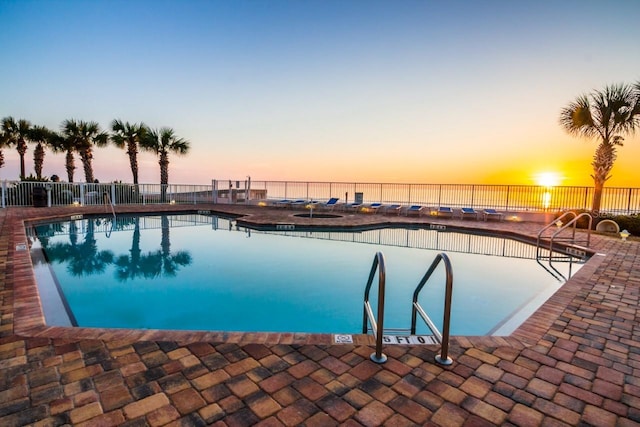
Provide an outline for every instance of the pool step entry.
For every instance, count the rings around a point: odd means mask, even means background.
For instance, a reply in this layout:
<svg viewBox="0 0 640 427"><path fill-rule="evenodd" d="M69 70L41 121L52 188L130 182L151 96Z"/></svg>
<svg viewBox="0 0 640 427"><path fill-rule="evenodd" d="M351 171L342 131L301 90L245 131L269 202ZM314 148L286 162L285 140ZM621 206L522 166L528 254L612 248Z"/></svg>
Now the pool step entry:
<svg viewBox="0 0 640 427"><path fill-rule="evenodd" d="M570 211L565 213L541 229L537 235L536 250L536 261L559 280L566 281L567 279L553 266L553 262L574 262L576 258L585 261L587 257L587 249L590 245L590 241L593 218L590 213L585 212L578 215L574 212ZM588 218L587 235L585 239L576 239L576 233L577 223L582 218ZM551 234L547 241L543 241L543 234L546 232ZM571 236L561 236L562 232L566 234L567 230L571 232ZM541 261L547 261L549 268L545 267ZM558 242L564 242L563 246L553 245ZM548 249L542 247L548 242ZM585 246L578 245L583 243ZM555 225L556 229L552 229Z"/></svg>
<svg viewBox="0 0 640 427"><path fill-rule="evenodd" d="M435 356L436 362L443 365L452 365L452 360L448 355L450 331L450 320L453 279L453 273L451 263L448 256L444 253L438 254L421 280L414 291L412 305L411 327L407 329L384 329L384 308L386 281L386 270L383 252L377 252L374 258L364 294L363 334L367 334L370 328L376 340L376 351L370 355L370 359L377 363L385 363L388 357L382 353L382 345L391 338L384 336L385 332L395 331L409 333L406 344L412 344L410 337L415 337L417 316L419 315L433 334L433 343L441 344L441 353ZM418 298L421 291L441 261L444 265L446 274L445 304L442 334L419 303ZM377 318L373 313L369 298L370 290L377 271L378 278L378 297ZM425 340L427 337L416 337ZM397 334L395 339L400 339Z"/></svg>

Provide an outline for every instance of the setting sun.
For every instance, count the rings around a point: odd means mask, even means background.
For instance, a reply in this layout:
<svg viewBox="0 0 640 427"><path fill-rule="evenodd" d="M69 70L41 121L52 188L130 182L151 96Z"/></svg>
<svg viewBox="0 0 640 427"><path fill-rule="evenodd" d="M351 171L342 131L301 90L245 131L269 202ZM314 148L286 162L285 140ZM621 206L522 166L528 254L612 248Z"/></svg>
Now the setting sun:
<svg viewBox="0 0 640 427"><path fill-rule="evenodd" d="M536 175L535 180L537 185L548 187L558 186L561 180L561 176L555 172L544 172Z"/></svg>

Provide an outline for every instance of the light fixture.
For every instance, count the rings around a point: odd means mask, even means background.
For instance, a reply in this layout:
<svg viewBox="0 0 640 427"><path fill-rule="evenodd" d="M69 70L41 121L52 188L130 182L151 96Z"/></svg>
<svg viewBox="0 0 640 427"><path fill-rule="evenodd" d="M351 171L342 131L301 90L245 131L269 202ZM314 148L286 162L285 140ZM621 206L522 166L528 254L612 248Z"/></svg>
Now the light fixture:
<svg viewBox="0 0 640 427"><path fill-rule="evenodd" d="M622 231L621 230L620 234L622 241L626 241L627 239L630 235L630 234L626 229Z"/></svg>
<svg viewBox="0 0 640 427"><path fill-rule="evenodd" d="M555 223L555 225L559 228L560 228L564 225L563 224L561 220L557 220Z"/></svg>

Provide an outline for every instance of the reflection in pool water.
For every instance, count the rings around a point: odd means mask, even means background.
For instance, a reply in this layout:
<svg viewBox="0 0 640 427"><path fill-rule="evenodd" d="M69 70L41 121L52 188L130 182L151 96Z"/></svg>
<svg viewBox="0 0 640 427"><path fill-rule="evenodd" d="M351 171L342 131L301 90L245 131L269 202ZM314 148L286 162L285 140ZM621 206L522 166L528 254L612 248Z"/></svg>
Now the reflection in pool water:
<svg viewBox="0 0 640 427"><path fill-rule="evenodd" d="M33 244L34 264L48 324L100 327L235 331L355 333L361 332L363 293L374 254L379 250L385 254L387 269L386 326L402 328L409 326L413 290L437 253L446 250L455 269L451 332L455 335L508 334L562 284L535 260L535 247L508 238L415 228L385 228L358 232L336 231L258 231L235 226L234 220L212 216L192 215L120 216L114 224L109 219L93 218L37 226L38 241ZM422 293L420 301L437 325L441 326L444 292L444 273L438 270ZM579 267L575 264L555 263L558 274L567 277ZM50 269L60 290L47 285ZM50 264L38 262L40 246ZM417 333L428 333L425 326Z"/></svg>

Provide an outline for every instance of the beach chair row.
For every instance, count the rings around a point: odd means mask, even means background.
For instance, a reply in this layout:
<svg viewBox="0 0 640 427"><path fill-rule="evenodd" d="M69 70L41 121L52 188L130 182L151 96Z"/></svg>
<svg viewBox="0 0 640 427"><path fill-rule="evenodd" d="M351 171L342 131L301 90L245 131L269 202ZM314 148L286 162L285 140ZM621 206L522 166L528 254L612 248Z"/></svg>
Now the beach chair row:
<svg viewBox="0 0 640 427"><path fill-rule="evenodd" d="M504 214L493 209L484 209L480 211L473 208L462 208L456 211L452 208L443 206L435 208L431 208L423 205L409 205L374 203L360 203L356 202L348 203L340 203L338 198L332 198L324 202L320 201L301 199L290 200L288 199L277 200L272 202L272 206L279 208L300 208L326 210L339 210L375 214L380 213L387 214L404 215L408 216L412 215L421 216L426 215L447 218L475 219L476 220L482 219L486 220L491 219L504 220Z"/></svg>

